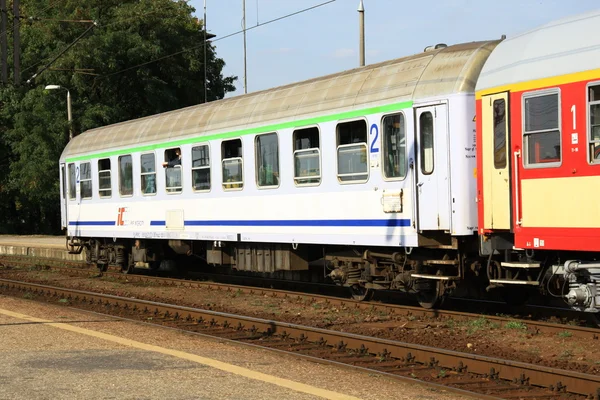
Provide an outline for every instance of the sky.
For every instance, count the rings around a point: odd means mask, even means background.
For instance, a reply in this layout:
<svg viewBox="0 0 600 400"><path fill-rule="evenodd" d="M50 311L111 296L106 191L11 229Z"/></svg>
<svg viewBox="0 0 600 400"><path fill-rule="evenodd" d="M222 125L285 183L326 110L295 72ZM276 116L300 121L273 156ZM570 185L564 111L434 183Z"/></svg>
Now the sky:
<svg viewBox="0 0 600 400"><path fill-rule="evenodd" d="M424 0L417 1L398 0L363 0L365 11L365 63L370 64L420 53L425 47L439 43L452 44L500 38L503 34L510 37L557 19L599 8L598 0ZM325 0L246 0L246 41L247 93L253 92L359 67L359 0L337 0L305 12L269 24L265 22L329 1ZM242 29L242 7L244 0L190 0L189 4L196 9L196 15L202 20L206 1L207 31L218 36L213 41L217 56L225 61L224 76L237 75L236 90L225 97L244 94L244 55L242 34L223 38Z"/></svg>

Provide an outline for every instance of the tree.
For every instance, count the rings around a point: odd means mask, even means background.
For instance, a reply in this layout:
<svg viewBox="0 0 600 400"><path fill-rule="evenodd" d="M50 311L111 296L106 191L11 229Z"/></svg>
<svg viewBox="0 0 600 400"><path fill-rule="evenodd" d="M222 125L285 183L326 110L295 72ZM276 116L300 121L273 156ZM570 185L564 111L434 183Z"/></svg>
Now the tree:
<svg viewBox="0 0 600 400"><path fill-rule="evenodd" d="M10 173L0 178L0 212L8 216L10 222L3 230L21 233L57 232L59 227L58 159L68 140L65 96L58 91L46 92L42 88L47 84L60 85L70 90L73 101L73 128L76 132L197 104L204 102L204 35L202 23L192 16L194 9L184 1L160 0L89 0L85 2L66 0L50 9L46 0L21 0L21 14L25 17L21 26L23 81L27 80L89 28L90 23L60 22L66 20L93 20L99 23L52 65L29 84L0 89L0 166ZM211 43L207 47L208 101L220 99L228 92L235 90L234 83L238 77L221 75L225 62L216 56L216 48Z"/></svg>

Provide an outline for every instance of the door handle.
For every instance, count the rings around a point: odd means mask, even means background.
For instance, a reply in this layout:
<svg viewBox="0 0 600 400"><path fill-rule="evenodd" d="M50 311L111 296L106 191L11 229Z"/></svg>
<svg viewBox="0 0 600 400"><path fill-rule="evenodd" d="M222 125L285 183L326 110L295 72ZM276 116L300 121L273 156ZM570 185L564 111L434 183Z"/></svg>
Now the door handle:
<svg viewBox="0 0 600 400"><path fill-rule="evenodd" d="M520 198L519 197L519 157L521 156L521 152L522 151L518 150L514 152L514 167L515 189L515 214L516 224L520 226L522 222L521 212L519 202Z"/></svg>
<svg viewBox="0 0 600 400"><path fill-rule="evenodd" d="M416 186L419 187L421 187L422 186L424 182L418 182Z"/></svg>

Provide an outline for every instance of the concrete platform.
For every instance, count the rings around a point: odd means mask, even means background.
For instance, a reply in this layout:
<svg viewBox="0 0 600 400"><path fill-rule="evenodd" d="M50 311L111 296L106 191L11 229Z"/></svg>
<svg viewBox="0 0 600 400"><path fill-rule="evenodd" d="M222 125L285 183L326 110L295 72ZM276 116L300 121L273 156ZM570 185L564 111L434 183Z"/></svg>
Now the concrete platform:
<svg viewBox="0 0 600 400"><path fill-rule="evenodd" d="M84 254L69 254L66 247L66 241L65 236L47 236L37 235L27 236L5 235L0 235L0 255L10 255L27 256L60 260L81 261L85 260Z"/></svg>
<svg viewBox="0 0 600 400"><path fill-rule="evenodd" d="M68 307L0 296L0 391L0 399L196 399L284 399L293 400L316 399L458 399L462 397L415 383L399 381L365 373L318 364L263 350L166 329L73 310Z"/></svg>

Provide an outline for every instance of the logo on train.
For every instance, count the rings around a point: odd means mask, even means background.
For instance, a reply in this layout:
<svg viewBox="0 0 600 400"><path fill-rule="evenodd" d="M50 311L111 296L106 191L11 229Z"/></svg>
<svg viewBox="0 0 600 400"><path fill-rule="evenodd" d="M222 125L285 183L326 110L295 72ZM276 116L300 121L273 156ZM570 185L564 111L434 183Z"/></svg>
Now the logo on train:
<svg viewBox="0 0 600 400"><path fill-rule="evenodd" d="M126 208L124 207L120 207L119 209L118 207L117 225L118 226L123 226L124 224L123 216L126 211Z"/></svg>
<svg viewBox="0 0 600 400"><path fill-rule="evenodd" d="M125 213L129 211L127 207L119 207L118 209L116 225L119 226L133 226L140 227L145 225L144 221L142 220L133 220L126 217Z"/></svg>

